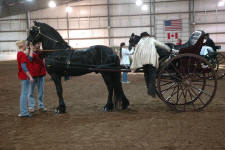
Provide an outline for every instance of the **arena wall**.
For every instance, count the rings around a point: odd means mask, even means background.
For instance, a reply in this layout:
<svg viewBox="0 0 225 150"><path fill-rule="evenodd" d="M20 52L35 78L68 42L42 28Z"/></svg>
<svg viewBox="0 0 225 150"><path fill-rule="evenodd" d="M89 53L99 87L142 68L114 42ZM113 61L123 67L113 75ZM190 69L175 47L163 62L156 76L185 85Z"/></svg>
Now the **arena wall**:
<svg viewBox="0 0 225 150"><path fill-rule="evenodd" d="M99 44L114 47L118 47L121 42L126 42L127 45L131 33L139 34L145 30L158 39L163 42L172 42L176 43L177 39L168 39L167 34L164 29L164 20L182 19L182 31L178 33L183 42L187 41L192 31L201 29L209 33L217 45L222 45L222 50L225 50L225 39L224 37L225 31L224 27L225 23L225 6L219 8L217 5L218 0L196 0L192 2L194 0L144 0L145 4L149 6L147 11L143 11L140 7L135 4L135 0L85 0L78 2L69 4L73 9L71 13L66 13L65 9L67 5L62 5L55 8L49 8L9 17L0 18L0 61L7 56L4 55L14 55L13 59L15 59L16 50L15 41L25 39L27 35L27 31L33 24L32 22L35 20L47 23L57 29L66 41L68 41L71 46L75 48L83 48Z"/></svg>

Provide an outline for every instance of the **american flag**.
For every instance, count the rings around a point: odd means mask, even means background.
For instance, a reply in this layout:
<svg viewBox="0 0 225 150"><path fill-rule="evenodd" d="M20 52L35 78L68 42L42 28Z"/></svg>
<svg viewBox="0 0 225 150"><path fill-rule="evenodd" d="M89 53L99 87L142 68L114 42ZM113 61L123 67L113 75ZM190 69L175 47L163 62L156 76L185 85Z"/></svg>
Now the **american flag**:
<svg viewBox="0 0 225 150"><path fill-rule="evenodd" d="M166 20L164 21L165 31L182 31L182 19L179 19L175 20Z"/></svg>

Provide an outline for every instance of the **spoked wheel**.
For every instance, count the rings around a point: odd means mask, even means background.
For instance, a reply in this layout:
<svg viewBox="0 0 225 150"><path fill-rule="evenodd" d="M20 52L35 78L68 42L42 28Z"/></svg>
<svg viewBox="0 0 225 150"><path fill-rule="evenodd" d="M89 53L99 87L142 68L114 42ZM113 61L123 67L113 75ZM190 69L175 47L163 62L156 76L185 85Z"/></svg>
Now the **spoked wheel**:
<svg viewBox="0 0 225 150"><path fill-rule="evenodd" d="M220 79L224 77L225 75L225 55L224 55L221 53L217 53L216 60L217 67L216 65L217 78Z"/></svg>
<svg viewBox="0 0 225 150"><path fill-rule="evenodd" d="M171 59L166 63L162 67L159 72L158 76L157 87L158 93L161 99L167 104L174 109L178 111L197 111L201 110L209 104L213 98L216 92L217 83L216 76L214 69L208 61L204 58L200 56L186 53L187 54L182 54L175 57Z"/></svg>

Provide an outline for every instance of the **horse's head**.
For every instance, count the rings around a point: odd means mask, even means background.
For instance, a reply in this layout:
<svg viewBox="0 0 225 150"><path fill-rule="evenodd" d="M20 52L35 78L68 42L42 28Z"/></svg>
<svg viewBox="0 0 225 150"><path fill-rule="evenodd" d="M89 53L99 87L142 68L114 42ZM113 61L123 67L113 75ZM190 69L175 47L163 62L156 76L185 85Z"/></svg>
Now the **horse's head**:
<svg viewBox="0 0 225 150"><path fill-rule="evenodd" d="M71 47L65 42L61 36L55 29L48 25L44 23L34 21L34 26L31 27L29 31L29 36L27 37L27 41L30 42L32 42L34 44L38 42L41 42L43 47L43 49L66 49Z"/></svg>
<svg viewBox="0 0 225 150"><path fill-rule="evenodd" d="M37 22L34 22L35 25L30 28L28 38L27 36L27 41L32 43L34 45L38 42L42 42L42 38L40 32L41 34L41 30L39 26L37 26Z"/></svg>
<svg viewBox="0 0 225 150"><path fill-rule="evenodd" d="M133 33L132 33L130 38L129 41L129 50L133 49L131 48L133 47L139 42L141 38L139 37L141 36L136 35Z"/></svg>

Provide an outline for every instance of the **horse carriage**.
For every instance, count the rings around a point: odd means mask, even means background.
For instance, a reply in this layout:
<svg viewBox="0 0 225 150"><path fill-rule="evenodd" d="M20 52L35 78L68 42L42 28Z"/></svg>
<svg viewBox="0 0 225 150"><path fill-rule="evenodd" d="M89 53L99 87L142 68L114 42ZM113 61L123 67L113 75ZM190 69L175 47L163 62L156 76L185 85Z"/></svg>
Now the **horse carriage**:
<svg viewBox="0 0 225 150"><path fill-rule="evenodd" d="M203 57L199 55L202 47L205 33L202 31L195 31L191 36L188 42L182 45L177 45L179 46L174 45L171 49L179 50L169 56L172 57L167 61L163 61L160 66L157 79L157 90L160 98L167 104L176 110L181 111L198 111L202 109L208 105L212 100L215 95L216 91L217 83L217 75L214 67L208 60Z"/></svg>
<svg viewBox="0 0 225 150"><path fill-rule="evenodd" d="M172 51L175 49L175 53L171 53L170 57L172 57L167 61L163 61L160 66L158 74L157 90L160 98L167 104L173 108L179 111L197 111L201 110L209 104L212 100L215 95L216 91L217 83L217 79L223 78L225 73L224 66L225 58L223 54L216 52L210 52L204 56L199 55L202 47L205 34L203 31L195 31L191 36L188 42L182 45L172 45Z"/></svg>
<svg viewBox="0 0 225 150"><path fill-rule="evenodd" d="M197 111L201 110L209 104L212 100L215 95L216 91L217 83L217 79L223 78L225 74L224 68L225 56L217 51L211 52L203 56L199 55L202 47L205 33L202 31L196 31L192 33L192 34L188 42L182 45L170 45L172 49L168 60L165 56L160 64L160 68L158 72L157 83L157 89L159 97L167 104L176 110L181 111ZM174 54L172 51L175 49Z"/></svg>
<svg viewBox="0 0 225 150"><path fill-rule="evenodd" d="M46 68L55 83L57 92L59 99L59 105L57 109L57 113L63 113L67 110L63 99L62 92L61 77L66 75L71 76L78 76L92 72L101 73L102 76L105 82L109 93L107 103L104 108L105 111L111 111L116 106L126 109L130 104L123 91L120 79L121 77L120 72L129 72L130 70L120 66L119 58L110 48L103 46L93 46L87 49L80 51L71 51L71 49L58 33L56 30L44 23L34 22L36 24L30 29L30 34L27 40L31 42L42 42L43 50L46 61ZM188 42L180 46L170 44L171 52L160 57L160 66L157 75L157 83L156 87L159 98L172 108L178 111L197 111L201 110L211 102L216 93L217 81L216 67L207 59L199 55L202 46L205 32L201 31L195 31L191 36ZM177 52L171 49L175 49L180 50ZM112 99L114 95L114 104Z"/></svg>
<svg viewBox="0 0 225 150"><path fill-rule="evenodd" d="M202 47L205 34L203 31L194 31L186 43L182 45L175 45L171 43L166 44L172 49L169 53L157 47L158 54L160 55L160 64L157 73L157 79L156 90L159 98L169 106L174 109L178 111L197 111L201 110L209 104L215 95L216 91L218 77L216 72L219 72L218 69L219 64L218 57L220 54L216 52L212 55L206 56L200 56L200 52ZM130 47L135 45L139 41L140 37L134 35L130 39ZM221 74L220 78L223 76Z"/></svg>

